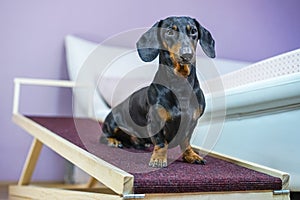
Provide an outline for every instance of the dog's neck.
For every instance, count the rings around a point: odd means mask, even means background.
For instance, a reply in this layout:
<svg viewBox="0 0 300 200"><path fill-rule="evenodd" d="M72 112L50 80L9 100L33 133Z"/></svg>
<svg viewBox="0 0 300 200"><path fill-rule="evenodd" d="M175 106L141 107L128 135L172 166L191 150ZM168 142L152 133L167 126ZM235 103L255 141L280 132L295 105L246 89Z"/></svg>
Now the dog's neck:
<svg viewBox="0 0 300 200"><path fill-rule="evenodd" d="M179 83L183 81L188 81L192 87L194 87L193 86L195 82L193 82L197 79L196 72L196 62L191 63L190 70L190 74L186 77L182 77L174 73L174 64L170 57L167 53L162 51L159 56L159 68L155 76L155 80L159 80L159 81L163 80L167 80L168 82Z"/></svg>

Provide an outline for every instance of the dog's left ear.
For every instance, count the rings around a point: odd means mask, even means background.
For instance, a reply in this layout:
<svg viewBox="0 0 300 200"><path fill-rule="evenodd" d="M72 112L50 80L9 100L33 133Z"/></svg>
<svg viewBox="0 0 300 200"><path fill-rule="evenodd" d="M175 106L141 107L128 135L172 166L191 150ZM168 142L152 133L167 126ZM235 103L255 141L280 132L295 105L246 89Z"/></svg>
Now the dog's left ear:
<svg viewBox="0 0 300 200"><path fill-rule="evenodd" d="M147 32L143 34L136 44L139 55L142 60L146 62L150 62L152 61L158 56L159 52L160 44L159 46L158 36L159 22L158 22L152 26Z"/></svg>
<svg viewBox="0 0 300 200"><path fill-rule="evenodd" d="M199 43L206 55L211 58L215 58L215 42L210 32L202 26L200 24L195 18L194 20L197 26L199 34Z"/></svg>

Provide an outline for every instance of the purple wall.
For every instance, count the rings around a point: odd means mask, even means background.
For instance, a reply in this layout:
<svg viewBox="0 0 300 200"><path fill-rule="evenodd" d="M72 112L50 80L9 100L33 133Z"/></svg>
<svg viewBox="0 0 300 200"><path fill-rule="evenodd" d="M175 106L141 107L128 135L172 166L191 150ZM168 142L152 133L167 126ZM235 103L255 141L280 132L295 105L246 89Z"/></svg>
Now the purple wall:
<svg viewBox="0 0 300 200"><path fill-rule="evenodd" d="M2 84L0 85L1 99L0 109L2 114L0 116L1 131L0 136L0 181L14 181L18 179L28 150L31 142L31 137L11 122L11 116L13 92L13 77L26 77L60 79L68 79L67 74L64 47L64 36L69 33L99 42L114 34L134 28L150 26L159 19L172 15L188 15L197 18L205 27L211 31L216 41L217 57L242 60L253 62L295 49L300 47L300 28L299 24L300 14L300 1L296 0L209 0L184 0L163 1L159 0L144 1L136 0L119 1L115 0L104 1L96 0L79 1L67 0L61 1L57 0L47 1L29 0L25 1L7 0L1 0L0 5L0 65L2 69L0 74ZM71 114L71 95L69 90L50 90L38 89L30 90L26 88L22 98L22 111L29 113ZM47 148L43 150L35 175L34 180L63 180L63 160Z"/></svg>

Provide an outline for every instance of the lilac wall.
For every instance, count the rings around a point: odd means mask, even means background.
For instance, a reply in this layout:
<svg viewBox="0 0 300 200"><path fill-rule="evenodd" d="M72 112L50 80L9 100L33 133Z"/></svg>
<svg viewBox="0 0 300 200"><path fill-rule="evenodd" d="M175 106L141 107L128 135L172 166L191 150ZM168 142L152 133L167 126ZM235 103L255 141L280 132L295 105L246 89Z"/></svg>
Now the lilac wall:
<svg viewBox="0 0 300 200"><path fill-rule="evenodd" d="M75 34L84 38L99 41L118 33L129 29L150 26L156 21L169 15L187 15L195 17L207 28L211 31L216 40L217 57L251 61L257 61L277 54L295 49L300 47L300 28L298 20L300 19L300 1L296 0L208 0L177 0L167 1L155 0L147 1L133 0L121 1L113 0L105 1L95 0L79 1L67 0L61 1L57 0L47 1L29 0L25 1L9 0L1 0L0 5L0 52L1 82L0 89L1 95L0 108L1 112L0 119L1 128L0 139L0 181L15 181L19 176L31 141L31 137L11 122L11 117L13 90L13 77L27 77L61 79L68 79L67 74L63 42L66 34ZM23 96L22 112L65 114L71 113L71 96L70 91L62 90L53 90L35 89L36 94L27 88ZM63 174L63 160L47 148L44 149L35 174L35 180L62 180ZM43 98L33 99L39 96Z"/></svg>

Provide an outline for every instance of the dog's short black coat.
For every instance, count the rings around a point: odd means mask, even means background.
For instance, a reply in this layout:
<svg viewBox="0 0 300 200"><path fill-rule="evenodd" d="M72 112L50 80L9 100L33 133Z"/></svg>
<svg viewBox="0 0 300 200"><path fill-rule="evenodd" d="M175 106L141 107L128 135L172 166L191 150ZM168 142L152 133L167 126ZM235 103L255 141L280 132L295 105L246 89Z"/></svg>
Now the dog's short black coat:
<svg viewBox="0 0 300 200"><path fill-rule="evenodd" d="M198 21L189 17L170 17L156 23L153 27L141 36L137 43L137 49L140 57L144 62L149 62L159 56L159 67L150 86L141 89L135 92L131 95L123 102L113 108L111 113L107 116L102 127L103 133L100 141L108 143L110 146L121 147L127 147L144 148L148 143L153 143L154 147L153 153L149 163L151 167L167 167L167 149L179 144L183 152L183 160L192 163L204 164L204 159L194 152L190 145L190 139L198 120L203 113L205 108L205 99L196 75L196 58L195 53L198 40L207 57L215 58L215 43L209 31L200 25Z"/></svg>

